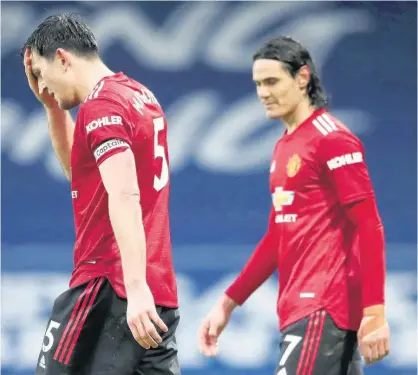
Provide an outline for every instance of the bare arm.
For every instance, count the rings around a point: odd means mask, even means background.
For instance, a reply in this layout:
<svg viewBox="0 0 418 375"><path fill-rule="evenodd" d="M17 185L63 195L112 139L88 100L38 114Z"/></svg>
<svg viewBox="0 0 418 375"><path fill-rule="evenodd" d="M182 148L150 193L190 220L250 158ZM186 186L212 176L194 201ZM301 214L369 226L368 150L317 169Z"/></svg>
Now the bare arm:
<svg viewBox="0 0 418 375"><path fill-rule="evenodd" d="M146 282L146 241L139 198L139 189L137 179L134 156L130 148L112 155L99 164L99 168L104 186L108 194L109 204L109 216L121 256L124 281L128 301L127 312L127 323L134 337L143 348L147 349L151 347L156 348L162 339L152 322L165 332L169 330L157 313L153 296Z"/></svg>
<svg viewBox="0 0 418 375"><path fill-rule="evenodd" d="M71 151L73 143L74 126L75 126L69 111L65 111L57 107L45 107L47 115L49 127L49 132L53 148L60 162L64 172L69 181L71 178L71 169L70 167Z"/></svg>
<svg viewBox="0 0 418 375"><path fill-rule="evenodd" d="M139 190L136 173L134 156L131 150L127 149L126 151L115 154L104 161L99 167L103 183L108 194L109 198L109 216L120 251L121 255L125 286L129 297L130 292L146 284L146 242L144 228L142 220L142 212L139 200Z"/></svg>

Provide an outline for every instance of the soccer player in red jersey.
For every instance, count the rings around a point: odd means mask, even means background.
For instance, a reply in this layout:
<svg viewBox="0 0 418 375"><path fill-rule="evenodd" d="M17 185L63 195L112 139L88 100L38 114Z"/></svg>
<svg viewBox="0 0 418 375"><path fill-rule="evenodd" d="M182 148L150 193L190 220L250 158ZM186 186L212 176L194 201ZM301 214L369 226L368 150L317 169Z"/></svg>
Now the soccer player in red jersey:
<svg viewBox="0 0 418 375"><path fill-rule="evenodd" d="M64 14L49 17L41 23L28 39L22 50L26 75L31 88L46 110L52 144L71 183L76 235L74 254L74 266L69 289L56 299L45 335L35 374L59 375L85 375L180 374L175 333L179 320L176 280L173 269L168 207L170 182L167 143L167 125L164 113L153 93L143 85L121 73L114 73L100 60L96 39L88 27L75 15ZM68 110L80 106L75 125Z"/></svg>
<svg viewBox="0 0 418 375"><path fill-rule="evenodd" d="M359 139L325 109L327 100L310 55L306 48L290 38L278 37L266 43L253 57L253 76L259 98L263 103L269 118L282 120L287 128L274 148L270 170L270 187L272 206L267 231L243 270L202 323L199 334L200 350L207 356L216 356L218 337L226 326L234 308L243 303L277 268L280 287L277 309L281 333L280 356L276 373L280 375L362 375L361 353L368 364L381 359L389 353L389 329L385 314L384 286L385 282L384 233L376 205L374 192L366 165L363 145Z"/></svg>

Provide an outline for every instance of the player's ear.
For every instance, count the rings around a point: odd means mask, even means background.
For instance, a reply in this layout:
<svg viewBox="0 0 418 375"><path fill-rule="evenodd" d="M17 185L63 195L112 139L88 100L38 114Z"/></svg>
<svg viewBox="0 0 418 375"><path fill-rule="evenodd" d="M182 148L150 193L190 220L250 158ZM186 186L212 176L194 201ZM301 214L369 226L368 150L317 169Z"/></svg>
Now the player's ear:
<svg viewBox="0 0 418 375"><path fill-rule="evenodd" d="M61 48L58 48L56 52L56 59L63 70L65 72L71 64L70 54L68 52Z"/></svg>
<svg viewBox="0 0 418 375"><path fill-rule="evenodd" d="M308 66L305 65L300 68L298 73L297 74L297 82L301 90L306 89L309 83L310 79L310 71Z"/></svg>

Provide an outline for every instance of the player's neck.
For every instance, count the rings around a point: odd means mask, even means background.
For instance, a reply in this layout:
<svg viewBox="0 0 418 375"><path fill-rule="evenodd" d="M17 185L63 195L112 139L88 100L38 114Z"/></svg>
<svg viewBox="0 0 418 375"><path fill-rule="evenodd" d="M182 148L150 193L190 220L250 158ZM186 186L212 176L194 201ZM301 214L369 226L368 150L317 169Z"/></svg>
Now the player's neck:
<svg viewBox="0 0 418 375"><path fill-rule="evenodd" d="M95 60L94 62L86 61L84 65L80 67L80 73L82 78L80 81L78 88L78 92L81 100L83 101L93 90L99 81L108 76L116 74L108 68L101 60Z"/></svg>
<svg viewBox="0 0 418 375"><path fill-rule="evenodd" d="M309 101L302 101L291 114L282 119L287 129L287 134L293 133L304 121L309 118L316 109L311 105Z"/></svg>

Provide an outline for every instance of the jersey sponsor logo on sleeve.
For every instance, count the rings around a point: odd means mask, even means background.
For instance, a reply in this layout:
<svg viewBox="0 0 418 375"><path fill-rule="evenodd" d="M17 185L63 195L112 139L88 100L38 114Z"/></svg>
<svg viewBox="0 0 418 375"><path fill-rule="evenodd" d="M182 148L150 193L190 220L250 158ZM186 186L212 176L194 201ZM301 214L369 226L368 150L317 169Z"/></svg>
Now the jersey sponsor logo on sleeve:
<svg viewBox="0 0 418 375"><path fill-rule="evenodd" d="M344 166L363 162L363 156L361 152L356 152L348 154L347 154L335 157L326 162L330 170L333 170Z"/></svg>
<svg viewBox="0 0 418 375"><path fill-rule="evenodd" d="M123 125L122 122L122 117L120 116L105 116L98 119L91 121L86 127L87 133L88 133L96 129L104 126L115 125Z"/></svg>
<svg viewBox="0 0 418 375"><path fill-rule="evenodd" d="M129 144L122 140L118 139L112 139L103 143L95 150L94 155L96 160L97 160L104 155L109 152L115 149L120 148L129 148Z"/></svg>

